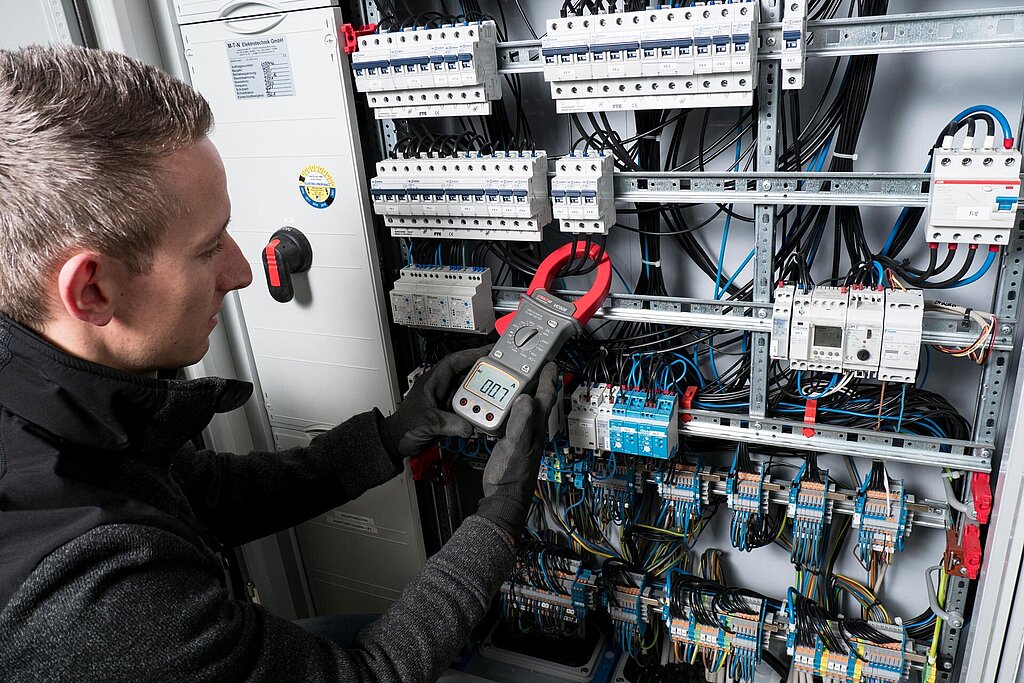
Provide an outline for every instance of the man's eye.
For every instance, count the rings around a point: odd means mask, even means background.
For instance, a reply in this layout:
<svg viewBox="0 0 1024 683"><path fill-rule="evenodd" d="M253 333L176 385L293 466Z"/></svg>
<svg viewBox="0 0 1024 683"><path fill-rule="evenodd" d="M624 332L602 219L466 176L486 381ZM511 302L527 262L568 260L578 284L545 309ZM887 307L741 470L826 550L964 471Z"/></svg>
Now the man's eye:
<svg viewBox="0 0 1024 683"><path fill-rule="evenodd" d="M208 258L212 258L214 255L223 250L224 246L222 242L218 242L214 248L203 253L201 257Z"/></svg>

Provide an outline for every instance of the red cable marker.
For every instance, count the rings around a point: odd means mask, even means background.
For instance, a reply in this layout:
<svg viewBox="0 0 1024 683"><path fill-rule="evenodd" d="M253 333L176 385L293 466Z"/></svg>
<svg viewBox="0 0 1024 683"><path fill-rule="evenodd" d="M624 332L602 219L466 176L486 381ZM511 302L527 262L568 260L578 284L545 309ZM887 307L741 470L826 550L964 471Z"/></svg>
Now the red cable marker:
<svg viewBox="0 0 1024 683"><path fill-rule="evenodd" d="M372 23L356 28L350 23L344 23L341 28L341 32L344 43L344 52L347 54L352 54L358 50L358 38L364 36L372 34L377 30L377 23Z"/></svg>
<svg viewBox="0 0 1024 683"><path fill-rule="evenodd" d="M690 422L693 417L688 411L691 411L693 399L698 391L698 387L690 384L686 389L681 399L680 411L684 422Z"/></svg>
<svg viewBox="0 0 1024 683"><path fill-rule="evenodd" d="M806 401L804 417L804 423L812 425L816 423L817 403L817 399L810 399ZM802 431L803 435L807 438L815 436L816 430L812 427L807 427L805 426Z"/></svg>

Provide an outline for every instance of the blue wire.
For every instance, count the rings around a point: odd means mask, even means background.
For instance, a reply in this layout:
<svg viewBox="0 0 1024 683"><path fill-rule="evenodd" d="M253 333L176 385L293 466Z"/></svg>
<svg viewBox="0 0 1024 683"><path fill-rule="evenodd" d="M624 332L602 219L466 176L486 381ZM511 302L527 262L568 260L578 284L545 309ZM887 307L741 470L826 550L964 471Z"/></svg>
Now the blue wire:
<svg viewBox="0 0 1024 683"><path fill-rule="evenodd" d="M726 216L722 237L719 256L717 264L714 299L720 299L723 293L719 286L721 282L732 216L731 211L732 205L730 205L730 212ZM740 160L742 149L742 143L741 136L737 136L735 152L735 160L730 170L736 171ZM740 119L737 123L736 130L740 131L743 113L741 109Z"/></svg>
<svg viewBox="0 0 1024 683"><path fill-rule="evenodd" d="M798 371L796 377L798 393L804 398L810 400L815 400L822 397L837 384L838 374L834 373L828 385L816 396L809 396L803 391L802 384L802 371Z"/></svg>
<svg viewBox="0 0 1024 683"><path fill-rule="evenodd" d="M903 383L902 387L900 403L900 408L899 419L897 425L896 431L901 433L904 413L907 384Z"/></svg>
<svg viewBox="0 0 1024 683"><path fill-rule="evenodd" d="M873 262L874 266L876 270L879 280L878 284L883 286L885 281L884 274L884 270L881 264L877 260Z"/></svg>
<svg viewBox="0 0 1024 683"><path fill-rule="evenodd" d="M712 345L715 337L711 337L708 341L708 355L710 363L710 368L713 376L716 381L719 380L719 373L718 373L714 356L713 346Z"/></svg>
<svg viewBox="0 0 1024 683"><path fill-rule="evenodd" d="M738 276L755 255L755 251L753 248L744 260L722 288L722 295L724 295L732 285L737 276Z"/></svg>
<svg viewBox="0 0 1024 683"><path fill-rule="evenodd" d="M968 115L979 112L985 112L993 115L998 121L1002 129L1004 139L1013 139L1014 134L1007 118L997 109L988 105L975 105L963 110L952 119L953 122L958 122Z"/></svg>
<svg viewBox="0 0 1024 683"><path fill-rule="evenodd" d="M990 250L985 261L977 272L971 276L949 286L949 288L957 288L965 286L977 281L985 275L991 266L995 259L996 253L995 251Z"/></svg>

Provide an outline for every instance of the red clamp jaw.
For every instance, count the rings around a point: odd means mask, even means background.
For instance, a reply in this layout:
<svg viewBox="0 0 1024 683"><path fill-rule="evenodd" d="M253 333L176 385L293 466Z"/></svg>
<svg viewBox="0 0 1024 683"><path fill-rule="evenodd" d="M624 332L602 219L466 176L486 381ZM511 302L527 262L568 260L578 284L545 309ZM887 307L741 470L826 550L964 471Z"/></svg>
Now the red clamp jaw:
<svg viewBox="0 0 1024 683"><path fill-rule="evenodd" d="M612 276L612 266L607 254L598 244L591 244L588 252L585 243L575 243L575 257L588 259L597 263L594 283L584 296L571 303L576 308L573 317L582 325L586 324L601 306L609 294ZM568 243L552 252L541 264L528 287L526 295L531 296L538 290L549 290L558 273L570 260L573 255L573 243ZM504 334L509 325L515 317L516 312L511 312L498 319L495 323L495 328L499 334Z"/></svg>

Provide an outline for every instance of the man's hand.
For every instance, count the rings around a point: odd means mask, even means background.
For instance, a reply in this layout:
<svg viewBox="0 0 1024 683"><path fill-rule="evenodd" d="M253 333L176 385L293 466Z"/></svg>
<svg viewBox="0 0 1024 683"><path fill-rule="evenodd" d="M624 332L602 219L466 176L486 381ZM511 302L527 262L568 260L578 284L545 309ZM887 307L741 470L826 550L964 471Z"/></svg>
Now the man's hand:
<svg viewBox="0 0 1024 683"><path fill-rule="evenodd" d="M517 540L522 533L529 511L534 491L546 434L548 418L558 396L558 376L555 364L548 362L541 372L535 396L521 395L512 404L504 436L493 449L483 473L483 489L485 497L480 501L477 514L493 522Z"/></svg>
<svg viewBox="0 0 1024 683"><path fill-rule="evenodd" d="M396 413L384 419L380 429L382 440L390 455L397 461L417 455L434 443L439 436L453 436L468 438L473 435L473 427L465 420L449 410L446 402L456 381L480 358L489 353L490 347L486 346L449 354L415 382L410 392L398 406Z"/></svg>

